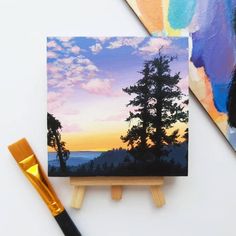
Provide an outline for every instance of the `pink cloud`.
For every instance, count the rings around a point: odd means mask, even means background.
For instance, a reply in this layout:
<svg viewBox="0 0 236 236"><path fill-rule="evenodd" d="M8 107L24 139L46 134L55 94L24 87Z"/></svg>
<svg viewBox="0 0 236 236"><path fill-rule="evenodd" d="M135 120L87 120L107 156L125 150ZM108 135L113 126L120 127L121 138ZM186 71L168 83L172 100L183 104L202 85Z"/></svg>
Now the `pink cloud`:
<svg viewBox="0 0 236 236"><path fill-rule="evenodd" d="M73 82L71 80L65 79L67 80L58 81L58 83L53 87L60 88L69 88L73 87Z"/></svg>
<svg viewBox="0 0 236 236"><path fill-rule="evenodd" d="M47 56L48 58L53 59L57 58L57 54L56 53L52 51L48 51Z"/></svg>
<svg viewBox="0 0 236 236"><path fill-rule="evenodd" d="M50 40L47 44L47 47L55 48L57 45L56 41L52 40L51 42Z"/></svg>
<svg viewBox="0 0 236 236"><path fill-rule="evenodd" d="M96 43L96 44L90 47L91 51L95 54L99 53L103 48L101 44L100 43Z"/></svg>
<svg viewBox="0 0 236 236"><path fill-rule="evenodd" d="M89 65L93 63L89 60L90 59L80 57L76 59L76 62L79 64L85 65Z"/></svg>
<svg viewBox="0 0 236 236"><path fill-rule="evenodd" d="M111 94L112 84L112 80L108 79L101 79L95 78L97 79L92 79L85 83L83 83L81 84L81 88L87 91L87 92L99 95L109 95Z"/></svg>
<svg viewBox="0 0 236 236"><path fill-rule="evenodd" d="M63 48L59 45L58 45L56 41L52 40L53 41L49 41L47 44L47 47L51 49L49 50L57 51L61 51L62 49Z"/></svg>
<svg viewBox="0 0 236 236"><path fill-rule="evenodd" d="M60 62L66 64L72 64L72 63L74 59L75 58L70 57L68 58L66 58L60 59Z"/></svg>
<svg viewBox="0 0 236 236"><path fill-rule="evenodd" d="M58 82L58 80L53 78L54 79L49 79L48 82L48 86L56 86Z"/></svg>
<svg viewBox="0 0 236 236"><path fill-rule="evenodd" d="M71 48L71 52L74 53L79 53L81 49L80 48L79 46L74 46Z"/></svg>
<svg viewBox="0 0 236 236"><path fill-rule="evenodd" d="M81 84L80 87L90 93L93 94L105 96L113 96L117 97L122 95L123 94L122 91L113 91L112 86L114 80L112 79L102 79L97 78L93 79L90 79L86 82Z"/></svg>
<svg viewBox="0 0 236 236"><path fill-rule="evenodd" d="M94 65L91 64L87 66L86 65L85 69L91 72L98 72L99 71L97 67Z"/></svg>
<svg viewBox="0 0 236 236"><path fill-rule="evenodd" d="M47 71L50 73L58 73L62 71L61 68L60 69L57 65L50 63L48 63L47 67Z"/></svg>

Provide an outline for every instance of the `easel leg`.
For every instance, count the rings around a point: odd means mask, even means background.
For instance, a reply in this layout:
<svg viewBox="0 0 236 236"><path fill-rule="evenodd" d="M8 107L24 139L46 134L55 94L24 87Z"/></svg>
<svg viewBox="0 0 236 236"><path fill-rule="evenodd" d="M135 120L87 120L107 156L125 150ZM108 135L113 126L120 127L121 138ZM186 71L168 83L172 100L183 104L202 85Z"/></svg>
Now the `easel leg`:
<svg viewBox="0 0 236 236"><path fill-rule="evenodd" d="M84 197L85 191L85 186L75 186L73 191L71 203L71 207L73 208L80 209L82 205Z"/></svg>
<svg viewBox="0 0 236 236"><path fill-rule="evenodd" d="M161 207L165 204L165 198L163 192L161 190L161 186L152 186L150 187L153 199L156 206L156 207L160 208Z"/></svg>
<svg viewBox="0 0 236 236"><path fill-rule="evenodd" d="M121 200L122 196L123 189L122 186L111 186L111 195L113 200L117 201Z"/></svg>

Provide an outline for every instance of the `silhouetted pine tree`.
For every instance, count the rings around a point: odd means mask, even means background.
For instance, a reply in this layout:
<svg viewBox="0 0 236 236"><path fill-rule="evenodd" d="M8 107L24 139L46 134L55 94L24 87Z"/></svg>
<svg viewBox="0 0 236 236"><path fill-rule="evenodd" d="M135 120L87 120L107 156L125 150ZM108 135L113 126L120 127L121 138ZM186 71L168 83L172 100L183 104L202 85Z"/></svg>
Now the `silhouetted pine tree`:
<svg viewBox="0 0 236 236"><path fill-rule="evenodd" d="M165 145L178 144L179 130L175 130L170 133L170 128L172 128L176 122L187 122L188 118L188 114L185 108L188 101L182 102L184 95L181 91L178 85L181 79L180 74L171 75L170 63L177 58L164 55L162 54L160 49L158 56L152 60L145 62L144 69L140 72L143 74L143 78L139 80L136 84L127 88L122 90L130 95L133 94L137 95L127 105L136 108L134 112L130 112L130 114L126 121L136 120L136 124L129 129L126 136L122 136L121 139L126 142L131 146L131 149L136 149L146 151L148 148L158 157L168 153L164 149ZM150 148L148 143L152 145Z"/></svg>
<svg viewBox="0 0 236 236"><path fill-rule="evenodd" d="M126 106L131 106L136 108L134 112L130 112L129 117L125 120L129 122L136 121L137 124L132 126L128 131L126 136L121 136L122 141L128 143L128 146L131 146L131 149L137 148L141 150L141 151L145 151L148 147L147 143L148 139L150 124L149 104L150 96L150 78L149 80L150 72L150 67L147 61L144 65L144 69L140 72L144 77L138 81L135 85L123 89L124 92L130 95L134 94L136 95Z"/></svg>
<svg viewBox="0 0 236 236"><path fill-rule="evenodd" d="M165 55L162 55L161 51L159 51L159 55L150 62L151 70L151 83L152 83L150 95L152 99L152 106L151 110L152 118L152 128L150 136L151 140L154 144L153 148L157 157L167 153L163 149L165 145L170 144L178 144L179 130L174 130L171 134L166 131L173 127L176 122L187 122L188 117L188 113L185 109L186 102L182 102L184 95L178 85L181 79L180 73L176 73L175 75L171 75L170 63L177 58Z"/></svg>

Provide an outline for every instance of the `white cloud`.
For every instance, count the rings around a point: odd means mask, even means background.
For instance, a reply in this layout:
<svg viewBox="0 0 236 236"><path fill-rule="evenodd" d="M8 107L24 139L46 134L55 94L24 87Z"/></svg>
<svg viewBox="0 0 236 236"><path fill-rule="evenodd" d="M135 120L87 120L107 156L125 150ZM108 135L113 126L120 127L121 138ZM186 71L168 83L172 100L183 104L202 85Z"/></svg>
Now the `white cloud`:
<svg viewBox="0 0 236 236"><path fill-rule="evenodd" d="M154 38L154 37L150 39L147 43L147 44L142 47L141 46L138 50L141 54L145 54L152 55L158 53L159 50L163 47L163 48L167 48L171 45L171 41L169 39L159 38Z"/></svg>
<svg viewBox="0 0 236 236"><path fill-rule="evenodd" d="M72 37L58 37L57 39L61 41L62 42L68 42L72 39L74 38Z"/></svg>
<svg viewBox="0 0 236 236"><path fill-rule="evenodd" d="M78 64L89 65L93 63L88 59L83 57L82 57L78 57L76 60L76 61Z"/></svg>
<svg viewBox="0 0 236 236"><path fill-rule="evenodd" d="M74 58L70 57L66 58L64 58L59 60L60 63L63 63L68 65L73 63Z"/></svg>
<svg viewBox="0 0 236 236"><path fill-rule="evenodd" d="M97 38L101 43L105 43L105 41L109 40L109 37L97 37Z"/></svg>
<svg viewBox="0 0 236 236"><path fill-rule="evenodd" d="M117 39L109 43L109 46L106 48L113 49L119 48L125 46L129 46L135 48L136 48L143 42L144 38L142 37L134 37L122 38L124 37L120 38L118 37L119 38L115 38Z"/></svg>
<svg viewBox="0 0 236 236"><path fill-rule="evenodd" d="M99 71L97 67L95 65L91 64L89 65L88 65L84 68L88 71L93 72L98 72Z"/></svg>
<svg viewBox="0 0 236 236"><path fill-rule="evenodd" d="M98 41L103 44L104 43L111 38L109 37L95 37L94 39Z"/></svg>
<svg viewBox="0 0 236 236"><path fill-rule="evenodd" d="M96 44L90 47L91 51L95 54L99 53L103 48L101 44L100 43L96 43Z"/></svg>

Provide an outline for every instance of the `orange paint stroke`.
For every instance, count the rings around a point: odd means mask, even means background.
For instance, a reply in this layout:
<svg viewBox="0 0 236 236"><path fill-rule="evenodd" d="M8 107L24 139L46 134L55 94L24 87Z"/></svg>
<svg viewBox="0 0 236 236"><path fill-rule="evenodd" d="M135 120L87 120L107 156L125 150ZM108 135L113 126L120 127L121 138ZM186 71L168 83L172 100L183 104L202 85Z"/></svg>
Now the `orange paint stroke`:
<svg viewBox="0 0 236 236"><path fill-rule="evenodd" d="M163 31L164 24L163 21L163 11L162 0L136 0L139 10L141 14L140 19L146 27L150 33L154 33L156 32Z"/></svg>
<svg viewBox="0 0 236 236"><path fill-rule="evenodd" d="M227 131L227 115L218 111L215 106L214 104L214 100L211 83L210 82L208 76L206 75L204 67L199 68L197 69L192 65L190 65L191 71L196 70L197 74L196 72L193 79L193 76L190 80L190 85L191 89L200 102L206 110L210 116L217 125L222 132L226 135Z"/></svg>

